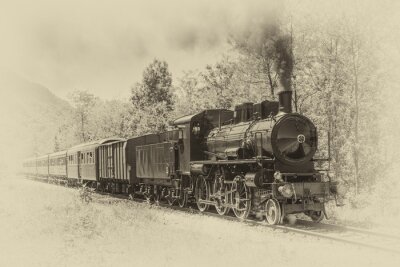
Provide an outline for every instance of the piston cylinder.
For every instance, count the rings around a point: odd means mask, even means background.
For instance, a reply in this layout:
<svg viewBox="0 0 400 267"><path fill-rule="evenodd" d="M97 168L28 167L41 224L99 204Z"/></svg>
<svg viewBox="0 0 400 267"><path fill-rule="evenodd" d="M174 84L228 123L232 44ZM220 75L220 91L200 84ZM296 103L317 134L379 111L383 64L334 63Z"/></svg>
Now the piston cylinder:
<svg viewBox="0 0 400 267"><path fill-rule="evenodd" d="M191 164L191 166L190 170L192 174L203 175L208 175L210 169L207 165L201 164Z"/></svg>
<svg viewBox="0 0 400 267"><path fill-rule="evenodd" d="M263 174L262 172L259 172L255 173L247 173L245 176L245 184L249 187L260 187L262 186L263 178Z"/></svg>

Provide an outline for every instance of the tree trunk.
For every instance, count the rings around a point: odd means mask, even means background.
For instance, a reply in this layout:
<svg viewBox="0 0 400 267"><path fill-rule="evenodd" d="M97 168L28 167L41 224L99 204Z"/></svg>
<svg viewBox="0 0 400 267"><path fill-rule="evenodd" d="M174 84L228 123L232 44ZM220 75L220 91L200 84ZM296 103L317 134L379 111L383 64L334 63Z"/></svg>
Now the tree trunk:
<svg viewBox="0 0 400 267"><path fill-rule="evenodd" d="M352 38L351 43L352 60L354 80L354 88L355 106L354 129L354 145L353 152L355 168L355 183L356 187L355 189L357 195L359 192L359 139L359 102L358 95L359 91L358 76L358 72L356 53L354 45L354 38Z"/></svg>

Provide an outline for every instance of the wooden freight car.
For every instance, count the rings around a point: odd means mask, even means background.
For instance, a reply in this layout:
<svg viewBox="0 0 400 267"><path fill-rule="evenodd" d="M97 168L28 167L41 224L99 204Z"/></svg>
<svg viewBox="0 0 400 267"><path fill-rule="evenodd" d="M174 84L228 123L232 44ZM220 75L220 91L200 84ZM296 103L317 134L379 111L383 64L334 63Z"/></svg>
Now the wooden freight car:
<svg viewBox="0 0 400 267"><path fill-rule="evenodd" d="M129 168L127 164L126 149L127 143L125 139L121 139L116 141L106 143L99 145L98 150L98 178L99 185L101 190L106 191L110 191L114 193L128 193L129 184L130 180Z"/></svg>

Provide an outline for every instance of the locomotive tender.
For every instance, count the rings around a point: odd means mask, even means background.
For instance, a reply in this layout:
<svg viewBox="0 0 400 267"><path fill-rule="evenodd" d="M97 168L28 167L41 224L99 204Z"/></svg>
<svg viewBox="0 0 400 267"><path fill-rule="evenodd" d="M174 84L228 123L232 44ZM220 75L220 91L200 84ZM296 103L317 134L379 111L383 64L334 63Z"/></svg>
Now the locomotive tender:
<svg viewBox="0 0 400 267"><path fill-rule="evenodd" d="M278 101L265 101L256 104L246 103L235 107L234 111L223 109L212 109L176 119L172 125L172 129L162 133L147 135L128 139L114 138L77 146L66 151L59 152L25 161L24 165L26 174L44 177L50 180L64 181L69 184L83 182L95 187L99 190L115 193L128 193L134 196L140 195L151 201L160 201L165 200L171 205L176 203L183 208L189 202L195 202L200 211L205 211L213 206L220 215L225 215L231 210L240 219L246 219L249 215L264 216L269 224L280 224L286 214L304 213L316 222L322 220L325 213L324 205L335 194L335 186L325 174L315 169L313 157L317 149L317 129L307 117L292 112L291 103L292 91L280 91Z"/></svg>

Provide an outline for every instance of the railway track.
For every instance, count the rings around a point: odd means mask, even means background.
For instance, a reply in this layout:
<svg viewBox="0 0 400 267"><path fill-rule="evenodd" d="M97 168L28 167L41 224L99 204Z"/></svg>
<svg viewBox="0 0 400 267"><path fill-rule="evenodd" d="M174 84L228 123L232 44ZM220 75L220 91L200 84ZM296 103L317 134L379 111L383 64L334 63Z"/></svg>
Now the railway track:
<svg viewBox="0 0 400 267"><path fill-rule="evenodd" d="M294 233L299 235L310 236L333 241L333 242L344 243L366 248L387 252L400 255L400 236L394 235L387 233L372 231L367 229L324 223L317 223L310 221L298 219L295 224L271 225L268 224L264 221L259 221L255 219L240 220L247 225L267 227L285 233ZM100 203L107 204L118 201L133 201L141 203L145 203L146 199L135 198L131 198L126 194L115 194L100 192L95 192L90 195L90 200L92 200L92 195L94 201ZM213 217L217 217L220 219L239 222L239 220L234 216L230 214L223 216L211 211L200 212L199 210L192 205L183 208L174 205L172 206L166 203L160 202L158 206L186 213L195 214L200 214ZM148 205L156 205L154 202Z"/></svg>
<svg viewBox="0 0 400 267"><path fill-rule="evenodd" d="M279 225L275 227L283 230L316 237L326 239L337 242L345 243L373 249L383 251L400 254L400 236L379 232L372 231L367 229L351 227L340 225L336 225L324 223L316 223L299 219L295 225Z"/></svg>

